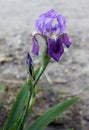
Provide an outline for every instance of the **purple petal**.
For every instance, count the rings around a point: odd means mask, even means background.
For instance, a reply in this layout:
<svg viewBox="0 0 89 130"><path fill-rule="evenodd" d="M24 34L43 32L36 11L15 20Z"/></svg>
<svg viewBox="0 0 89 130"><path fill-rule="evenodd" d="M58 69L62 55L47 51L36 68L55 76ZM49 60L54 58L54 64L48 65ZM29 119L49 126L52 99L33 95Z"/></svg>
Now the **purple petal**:
<svg viewBox="0 0 89 130"><path fill-rule="evenodd" d="M63 44L62 46L61 40L56 40L56 41L53 39L48 39L48 55L58 62L60 58L64 51Z"/></svg>
<svg viewBox="0 0 89 130"><path fill-rule="evenodd" d="M58 24L60 31L60 33L64 33L66 30L66 18L64 16L60 15L58 15L57 18Z"/></svg>
<svg viewBox="0 0 89 130"><path fill-rule="evenodd" d="M64 16L58 14L55 10L52 9L48 11L49 12L44 13L38 17L38 19L36 21L35 27L37 32L42 34L43 35L47 36L56 35L60 33L64 33L66 29L66 20ZM55 22L56 20L56 24Z"/></svg>
<svg viewBox="0 0 89 130"><path fill-rule="evenodd" d="M69 36L65 33L61 35L62 37L62 42L67 46L65 47L70 47L70 46L72 43L69 38Z"/></svg>
<svg viewBox="0 0 89 130"><path fill-rule="evenodd" d="M34 55L38 55L39 53L39 45L37 40L35 36L32 37L32 41L33 47L32 48L32 52Z"/></svg>
<svg viewBox="0 0 89 130"><path fill-rule="evenodd" d="M57 13L54 9L52 9L47 12L41 15L45 15L47 17L55 18L58 14Z"/></svg>
<svg viewBox="0 0 89 130"><path fill-rule="evenodd" d="M51 35L51 27L53 19L53 18L46 17L48 18L45 17L45 16L41 16L41 18L38 18L36 21L36 26L35 24L36 31L42 34L42 35L46 35L47 36Z"/></svg>

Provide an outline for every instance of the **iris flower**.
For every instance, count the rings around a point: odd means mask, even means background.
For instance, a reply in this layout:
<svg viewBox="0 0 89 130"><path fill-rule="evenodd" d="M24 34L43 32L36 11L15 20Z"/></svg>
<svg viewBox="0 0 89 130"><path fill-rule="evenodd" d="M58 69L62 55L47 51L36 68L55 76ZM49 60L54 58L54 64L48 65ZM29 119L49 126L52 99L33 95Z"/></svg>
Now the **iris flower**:
<svg viewBox="0 0 89 130"><path fill-rule="evenodd" d="M45 39L47 47L47 52L49 56L58 62L60 58L64 51L64 49L63 45L64 43L66 47L69 47L71 44L71 42L66 32L66 21L65 17L59 14L53 9L49 10L48 12L41 14L38 18L35 23L35 31L37 31L33 34L32 39L33 46L32 49L33 54L38 55L39 53L39 43L36 37L36 35L40 35L41 36Z"/></svg>

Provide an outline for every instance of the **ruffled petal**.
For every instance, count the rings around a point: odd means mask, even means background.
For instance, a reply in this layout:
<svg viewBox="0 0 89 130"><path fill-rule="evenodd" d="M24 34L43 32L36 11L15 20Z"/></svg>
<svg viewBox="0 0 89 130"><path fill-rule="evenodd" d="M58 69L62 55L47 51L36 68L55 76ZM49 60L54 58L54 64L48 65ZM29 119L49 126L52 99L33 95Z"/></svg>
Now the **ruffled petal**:
<svg viewBox="0 0 89 130"><path fill-rule="evenodd" d="M56 35L60 33L64 33L66 29L66 20L64 16L58 14L55 10L52 9L47 12L40 15L36 21L35 28L37 32L42 34L43 35L47 36ZM55 22L56 20L56 24Z"/></svg>
<svg viewBox="0 0 89 130"><path fill-rule="evenodd" d="M44 16L45 17L41 16L43 18L39 18L36 20L36 24L35 27L36 31L42 34L42 35L49 36L51 35L51 27L53 19L54 18L48 18L47 16L47 18Z"/></svg>
<svg viewBox="0 0 89 130"><path fill-rule="evenodd" d="M60 33L64 33L66 30L66 18L64 16L60 15L57 16L58 26L59 30L60 28Z"/></svg>

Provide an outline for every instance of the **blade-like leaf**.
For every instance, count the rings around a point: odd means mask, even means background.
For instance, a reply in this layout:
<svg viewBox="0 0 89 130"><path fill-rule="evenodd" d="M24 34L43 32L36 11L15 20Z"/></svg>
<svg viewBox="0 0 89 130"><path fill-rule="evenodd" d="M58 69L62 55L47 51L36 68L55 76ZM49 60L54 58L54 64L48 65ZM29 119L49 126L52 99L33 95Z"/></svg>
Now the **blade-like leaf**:
<svg viewBox="0 0 89 130"><path fill-rule="evenodd" d="M18 94L13 104L10 112L6 121L5 126L3 130L8 130L14 126L15 123L16 125L16 123L20 118L23 111L24 106L27 98L28 97L29 89L30 87L28 86L32 84L29 83L29 85L27 81L21 90Z"/></svg>
<svg viewBox="0 0 89 130"><path fill-rule="evenodd" d="M4 92L4 87L0 85L0 92Z"/></svg>
<svg viewBox="0 0 89 130"><path fill-rule="evenodd" d="M13 127L8 130L17 130L17 124L13 123L15 124L12 126Z"/></svg>
<svg viewBox="0 0 89 130"><path fill-rule="evenodd" d="M34 73L36 77L36 75L37 75L40 69L40 65L35 71Z"/></svg>
<svg viewBox="0 0 89 130"><path fill-rule="evenodd" d="M72 99L65 101L51 108L45 113L30 125L30 127L26 130L43 130L49 123L53 121L55 117L59 115L69 108L72 104L76 102L79 98L72 98Z"/></svg>

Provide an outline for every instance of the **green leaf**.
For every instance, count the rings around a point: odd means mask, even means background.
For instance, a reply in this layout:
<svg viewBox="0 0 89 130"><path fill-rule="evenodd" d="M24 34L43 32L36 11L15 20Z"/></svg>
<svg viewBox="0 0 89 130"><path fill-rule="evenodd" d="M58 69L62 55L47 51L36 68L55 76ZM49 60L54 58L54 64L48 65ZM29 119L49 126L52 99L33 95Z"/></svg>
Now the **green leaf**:
<svg viewBox="0 0 89 130"><path fill-rule="evenodd" d="M30 125L30 127L26 130L42 130L51 122L55 119L55 117L61 114L66 110L74 103L80 98L72 98L72 99L65 101L51 108L45 113Z"/></svg>
<svg viewBox="0 0 89 130"><path fill-rule="evenodd" d="M36 75L37 75L40 69L40 65L35 71L34 73L36 77Z"/></svg>
<svg viewBox="0 0 89 130"><path fill-rule="evenodd" d="M16 123L17 125L17 121L19 121L23 112L24 107L28 96L29 90L32 84L27 82L27 80L24 86L23 86L21 90L18 94L13 104L10 112L8 116L3 130L10 130L11 127L12 129L15 125Z"/></svg>
<svg viewBox="0 0 89 130"><path fill-rule="evenodd" d="M8 130L17 130L17 124L15 122L14 125Z"/></svg>
<svg viewBox="0 0 89 130"><path fill-rule="evenodd" d="M0 85L0 92L4 92L4 87Z"/></svg>

